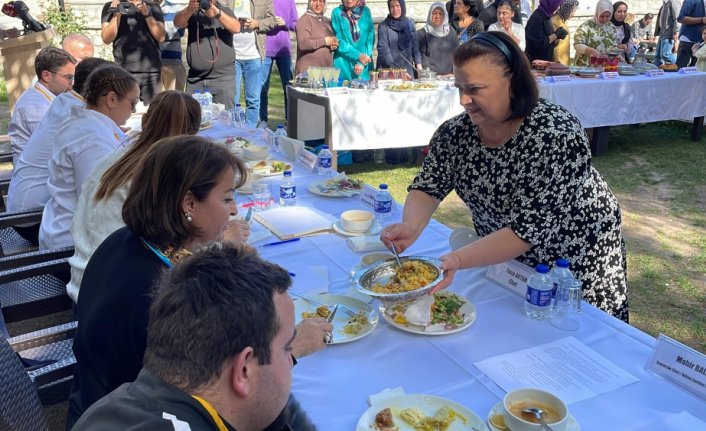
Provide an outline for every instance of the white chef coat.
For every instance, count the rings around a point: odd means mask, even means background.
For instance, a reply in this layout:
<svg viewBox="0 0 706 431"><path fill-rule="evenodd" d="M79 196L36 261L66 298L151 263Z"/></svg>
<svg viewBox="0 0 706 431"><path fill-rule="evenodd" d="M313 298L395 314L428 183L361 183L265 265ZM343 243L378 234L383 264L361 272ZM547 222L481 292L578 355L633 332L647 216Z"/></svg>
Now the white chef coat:
<svg viewBox="0 0 706 431"><path fill-rule="evenodd" d="M61 94L55 98L48 110L27 142L21 155L15 163L11 181L8 192L7 207L9 211L21 211L44 206L50 197L47 184L48 174L48 163L51 155L52 145L56 138L59 127L69 116L73 106L84 107L85 103L81 95L72 90Z"/></svg>
<svg viewBox="0 0 706 431"><path fill-rule="evenodd" d="M8 135L10 138L13 157L13 165L16 165L23 150L27 142L53 101L55 96L52 92L40 83L38 82L29 88L20 96L15 105L11 116L11 120L8 126Z"/></svg>
<svg viewBox="0 0 706 431"><path fill-rule="evenodd" d="M49 173L48 186L50 198L44 209L39 235L39 249L73 246L73 241L70 231L73 216L83 184L99 161L108 154L116 150L119 146L124 134L115 122L104 114L90 109L74 106L69 117L64 121L57 132L48 166Z"/></svg>

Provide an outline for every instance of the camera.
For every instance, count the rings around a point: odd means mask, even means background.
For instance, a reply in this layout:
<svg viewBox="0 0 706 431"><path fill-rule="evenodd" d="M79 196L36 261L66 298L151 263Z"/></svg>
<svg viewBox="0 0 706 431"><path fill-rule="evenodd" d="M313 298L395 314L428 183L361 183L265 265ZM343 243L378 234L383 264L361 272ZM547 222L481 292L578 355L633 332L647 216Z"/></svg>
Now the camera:
<svg viewBox="0 0 706 431"><path fill-rule="evenodd" d="M138 13L137 7L132 3L128 0L123 0L114 8L110 7L108 11L111 13L119 13L123 15L129 16L134 15Z"/></svg>
<svg viewBox="0 0 706 431"><path fill-rule="evenodd" d="M211 1L209 0L201 0L199 1L200 7L200 9L205 12L206 11L210 9L211 5Z"/></svg>

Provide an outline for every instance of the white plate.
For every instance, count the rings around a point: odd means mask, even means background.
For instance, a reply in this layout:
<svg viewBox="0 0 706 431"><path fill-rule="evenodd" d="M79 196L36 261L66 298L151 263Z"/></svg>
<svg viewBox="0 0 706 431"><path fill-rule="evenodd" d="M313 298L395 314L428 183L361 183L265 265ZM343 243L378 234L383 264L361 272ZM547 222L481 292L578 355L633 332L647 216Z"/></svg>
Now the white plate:
<svg viewBox="0 0 706 431"><path fill-rule="evenodd" d="M447 429L447 431L467 431L474 428L484 431L488 430L483 420L471 410L464 406L453 401L440 397L428 395L420 395L414 394L391 397L374 404L363 413L358 422L356 427L356 431L369 431L377 429L374 425L376 416L379 411L385 408L391 408L393 415L395 424L400 431L414 431L413 427L408 424L399 417L400 411L407 408L415 407L419 409L428 416L433 416L437 410L444 406L448 406L466 419L466 423L460 418L456 418Z"/></svg>
<svg viewBox="0 0 706 431"><path fill-rule="evenodd" d="M199 130L205 130L210 128L213 126L213 122L211 121L207 121L209 122L202 123Z"/></svg>
<svg viewBox="0 0 706 431"><path fill-rule="evenodd" d="M384 303L380 303L380 312L385 320L391 325L404 331L422 335L444 335L456 333L464 330L473 324L477 318L477 314L475 306L465 298L461 297L465 302L461 307L461 312L465 314L464 322L455 328L445 329L443 324L437 324L428 326L423 329L422 330L421 325L408 325L395 322L392 317L388 314Z"/></svg>
<svg viewBox="0 0 706 431"><path fill-rule="evenodd" d="M504 408L502 402L497 402L499 403L495 404L488 414L487 421L488 426L491 431L504 431L494 426L490 421L490 417L496 414L501 414ZM580 426L574 417L570 413L569 416L567 426L567 431L580 431Z"/></svg>
<svg viewBox="0 0 706 431"><path fill-rule="evenodd" d="M364 326L361 332L357 334L347 334L342 332L343 328L348 322L350 316L339 308L334 318L332 323L334 327L333 336L334 340L332 344L339 344L351 342L364 337L371 333L378 323L379 319L378 314L373 307L357 299L348 296L328 294L321 294L308 297L315 301L332 306L336 304L344 304L355 312L363 311L367 313L368 317L370 323ZM301 298L295 298L294 302L296 323L299 323L302 319L302 312L314 312L318 306Z"/></svg>
<svg viewBox="0 0 706 431"><path fill-rule="evenodd" d="M246 162L246 166L254 173L264 177L282 175L284 171L272 171L272 162L279 162L283 163L287 166L284 170L291 170L292 168L291 163L286 162L278 160L259 160L255 161ZM263 166L257 167L261 162L265 162Z"/></svg>
<svg viewBox="0 0 706 431"><path fill-rule="evenodd" d="M334 231L345 236L355 237L360 236L367 236L374 235L378 234L382 230L380 224L374 221L372 227L368 231L364 232L351 232L346 230L342 225L340 220L336 220L332 226Z"/></svg>
<svg viewBox="0 0 706 431"><path fill-rule="evenodd" d="M312 193L320 196L329 197L350 197L358 195L361 193L361 190L346 189L344 190L336 190L324 192L320 191L317 187L318 186L326 187L327 180L323 180L319 181L314 181L308 184L307 189Z"/></svg>

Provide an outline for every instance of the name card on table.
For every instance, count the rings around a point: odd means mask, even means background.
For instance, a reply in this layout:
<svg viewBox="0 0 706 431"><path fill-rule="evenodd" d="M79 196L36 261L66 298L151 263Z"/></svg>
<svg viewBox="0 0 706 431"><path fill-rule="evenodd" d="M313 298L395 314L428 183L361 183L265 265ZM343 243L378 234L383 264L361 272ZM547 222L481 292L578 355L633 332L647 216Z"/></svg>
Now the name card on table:
<svg viewBox="0 0 706 431"><path fill-rule="evenodd" d="M679 73L684 74L698 73L699 72L697 68L698 67L692 66L688 67L683 67L679 69Z"/></svg>
<svg viewBox="0 0 706 431"><path fill-rule="evenodd" d="M325 89L325 95L329 96L334 95L339 95L343 94L347 95L350 94L349 89L346 87L331 87Z"/></svg>
<svg viewBox="0 0 706 431"><path fill-rule="evenodd" d="M662 76L665 74L664 70L660 69L657 69L653 70L649 70L645 72L645 76L647 77L651 77Z"/></svg>
<svg viewBox="0 0 706 431"><path fill-rule="evenodd" d="M307 150L304 150L299 158L299 161L311 169L314 169L317 163L318 159L317 160L317 155Z"/></svg>
<svg viewBox="0 0 706 431"><path fill-rule="evenodd" d="M555 76L548 76L544 78L546 83L547 82L554 83L558 82L567 81L571 81L570 75L557 75Z"/></svg>
<svg viewBox="0 0 706 431"><path fill-rule="evenodd" d="M529 278L536 270L515 260L511 260L500 264L491 265L486 272L485 278L490 280L510 290L523 297L527 294L527 282Z"/></svg>
<svg viewBox="0 0 706 431"><path fill-rule="evenodd" d="M600 74L600 78L603 79L614 79L619 78L619 73L617 72L603 72Z"/></svg>
<svg viewBox="0 0 706 431"><path fill-rule="evenodd" d="M660 334L658 338L653 351L646 365L647 369L681 387L702 399L706 401L706 355L688 347L667 336Z"/></svg>
<svg viewBox="0 0 706 431"><path fill-rule="evenodd" d="M364 207L368 207L374 211L374 207L375 197L378 191L378 189L370 185L366 184L362 188L359 200L360 204Z"/></svg>

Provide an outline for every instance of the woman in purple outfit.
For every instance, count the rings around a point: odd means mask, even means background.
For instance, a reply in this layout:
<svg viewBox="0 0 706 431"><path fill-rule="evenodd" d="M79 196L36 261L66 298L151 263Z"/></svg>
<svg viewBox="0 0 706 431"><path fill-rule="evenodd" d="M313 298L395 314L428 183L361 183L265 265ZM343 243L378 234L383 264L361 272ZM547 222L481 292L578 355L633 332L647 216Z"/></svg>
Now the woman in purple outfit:
<svg viewBox="0 0 706 431"><path fill-rule="evenodd" d="M268 122L268 97L270 78L273 63L276 63L280 78L282 87L285 92L285 117L287 112L286 87L293 77L292 72L291 47L289 31L295 31L298 18L294 0L273 0L274 11L278 25L267 33L265 49L267 55L263 60L262 75L263 73L263 83L261 91L260 104L260 112L259 117L261 122Z"/></svg>

